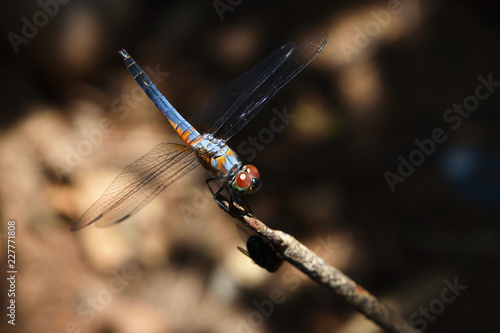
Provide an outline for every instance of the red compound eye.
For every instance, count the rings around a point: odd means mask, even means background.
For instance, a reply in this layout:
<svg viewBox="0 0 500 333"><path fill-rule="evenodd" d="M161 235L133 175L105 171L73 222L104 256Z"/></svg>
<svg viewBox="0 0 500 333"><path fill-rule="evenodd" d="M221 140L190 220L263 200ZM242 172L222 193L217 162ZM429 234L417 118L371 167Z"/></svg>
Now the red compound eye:
<svg viewBox="0 0 500 333"><path fill-rule="evenodd" d="M247 165L245 171L249 174L254 178L259 178L260 175L259 172L255 166L251 165Z"/></svg>
<svg viewBox="0 0 500 333"><path fill-rule="evenodd" d="M250 187L252 183L252 178L249 174L245 172L242 172L238 174L237 179L237 185L242 189L246 189Z"/></svg>

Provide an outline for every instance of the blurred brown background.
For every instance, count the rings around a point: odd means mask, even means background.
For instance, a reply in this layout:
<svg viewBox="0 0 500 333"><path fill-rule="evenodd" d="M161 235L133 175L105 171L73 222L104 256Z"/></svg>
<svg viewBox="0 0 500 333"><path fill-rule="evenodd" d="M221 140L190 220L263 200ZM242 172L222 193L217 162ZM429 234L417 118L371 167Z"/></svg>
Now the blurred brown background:
<svg viewBox="0 0 500 333"><path fill-rule="evenodd" d="M287 41L300 42L323 30L331 36L325 50L291 82L230 142L244 161L257 165L263 176L263 188L248 200L253 212L270 226L290 233L427 332L500 332L499 279L500 154L498 147L500 93L494 83L478 88L482 79L500 82L498 1L294 1L271 3L267 1L75 1L28 1L12 3L0 13L3 38L1 67L0 202L2 276L6 276L7 221L16 220L16 327L7 324L8 282L1 278L1 332L379 332L377 327L325 290L308 281L288 263L273 275L259 268L235 248L244 245L234 227L234 221L212 201L205 186L206 171L201 167L184 177L124 224L102 229L92 226L72 234L68 228L101 194L122 169L161 142L180 142L167 122L142 93L116 53L124 47L142 67L159 71L158 88L183 115L191 116L211 92L236 77ZM265 136L277 109L295 115L282 131ZM385 173L398 174L398 165L411 157L418 165L403 178L389 187ZM447 139L442 143L429 143L433 130L441 128ZM474 112L459 113L446 110L463 103ZM430 156L423 155L414 140L426 141ZM266 140L251 149L249 136L260 137ZM466 290L449 290L455 280Z"/></svg>

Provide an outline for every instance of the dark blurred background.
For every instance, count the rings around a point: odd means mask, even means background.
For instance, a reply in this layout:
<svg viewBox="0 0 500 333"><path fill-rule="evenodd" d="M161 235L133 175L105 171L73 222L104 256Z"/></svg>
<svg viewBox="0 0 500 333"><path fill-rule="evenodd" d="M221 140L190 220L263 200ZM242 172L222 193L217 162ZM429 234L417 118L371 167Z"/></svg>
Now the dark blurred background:
<svg viewBox="0 0 500 333"><path fill-rule="evenodd" d="M286 2L250 1L42 1L11 2L0 14L3 39L1 69L0 198L2 271L6 273L7 221L16 220L16 326L7 324L8 282L1 278L1 332L380 332L374 324L285 263L275 275L265 272L235 248L244 244L234 227L234 221L212 201L205 186L206 171L201 167L184 177L125 223L107 228L89 227L73 234L68 228L101 194L122 169L161 142L180 142L168 123L139 89L116 52L124 47L144 69L148 69L162 94L186 117L192 115L210 93L241 74L287 41L300 42L323 30L331 36L325 50L275 97L230 143L244 161L257 165L263 176L263 188L248 200L253 212L269 226L290 233L384 301L425 332L500 332L499 282L500 278L500 158L498 127L500 123L500 27L497 1L290 1ZM282 131L268 131L284 112L294 115Z"/></svg>

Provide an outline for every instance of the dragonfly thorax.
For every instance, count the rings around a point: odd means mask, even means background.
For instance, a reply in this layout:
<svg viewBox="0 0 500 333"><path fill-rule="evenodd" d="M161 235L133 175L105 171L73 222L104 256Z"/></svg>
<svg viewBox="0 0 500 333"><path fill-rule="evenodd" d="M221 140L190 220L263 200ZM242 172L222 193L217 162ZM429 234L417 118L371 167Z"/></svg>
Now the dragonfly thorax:
<svg viewBox="0 0 500 333"><path fill-rule="evenodd" d="M233 170L237 170L241 168L242 164L235 152L228 146L224 140L213 137L211 134L203 134L200 140L192 145L197 150L201 164L216 177L221 178L231 177Z"/></svg>
<svg viewBox="0 0 500 333"><path fill-rule="evenodd" d="M219 139L210 134L203 134L200 140L193 145L198 153L199 159L203 166L212 173L215 177L223 179L228 182L232 190L238 194L249 194L257 191L261 187L260 174L256 167L252 165L243 165L234 151L226 144L225 140Z"/></svg>

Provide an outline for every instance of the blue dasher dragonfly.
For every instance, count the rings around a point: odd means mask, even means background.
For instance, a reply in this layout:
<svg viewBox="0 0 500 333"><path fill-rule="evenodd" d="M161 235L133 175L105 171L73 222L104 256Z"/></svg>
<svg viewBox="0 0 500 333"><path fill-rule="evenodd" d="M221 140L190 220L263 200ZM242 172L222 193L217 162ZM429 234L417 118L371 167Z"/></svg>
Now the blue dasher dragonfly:
<svg viewBox="0 0 500 333"><path fill-rule="evenodd" d="M206 181L221 180L223 184L215 193L209 185L215 200L220 191L227 189L231 202L241 202L241 195L253 193L258 190L261 184L259 171L252 165L243 165L237 155L226 143L233 135L241 130L278 91L313 60L325 47L329 36L325 32L314 36L297 46L293 43L287 43L242 75L213 93L205 102L195 115L201 125L196 128L184 119L159 91L128 53L124 49L119 52L131 74L142 89L167 119L185 144L167 143L159 144L151 151L128 166L120 173L102 195L74 224L70 230L74 231L95 223L99 226L103 226L121 222L135 214L167 187L200 164L214 176Z"/></svg>

